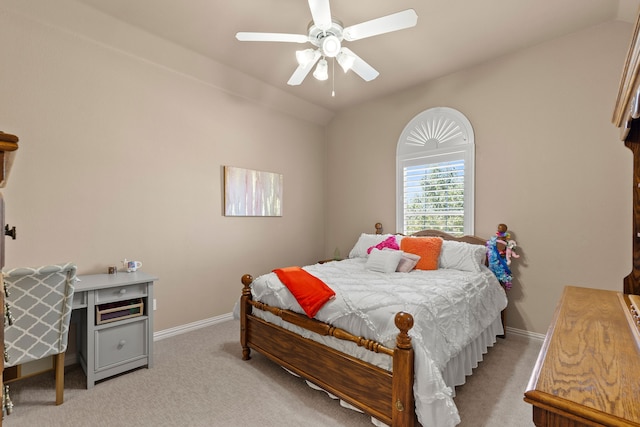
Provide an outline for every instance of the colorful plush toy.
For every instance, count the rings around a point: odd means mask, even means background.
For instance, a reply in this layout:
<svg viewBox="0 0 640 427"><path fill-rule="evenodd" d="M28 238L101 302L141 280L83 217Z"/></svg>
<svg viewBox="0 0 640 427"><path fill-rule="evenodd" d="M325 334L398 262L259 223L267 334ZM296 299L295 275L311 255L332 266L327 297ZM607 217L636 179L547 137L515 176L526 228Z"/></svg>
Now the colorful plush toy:
<svg viewBox="0 0 640 427"><path fill-rule="evenodd" d="M509 266L511 263L512 258L519 258L519 255L514 252L517 246L516 242L512 240L506 224L498 224L496 235L486 242L489 267L496 276L500 282L508 291L512 286L512 274Z"/></svg>
<svg viewBox="0 0 640 427"><path fill-rule="evenodd" d="M505 257L507 265L511 265L511 258L516 258L516 259L520 257L515 251L517 244L515 240L508 240L506 249L505 253Z"/></svg>

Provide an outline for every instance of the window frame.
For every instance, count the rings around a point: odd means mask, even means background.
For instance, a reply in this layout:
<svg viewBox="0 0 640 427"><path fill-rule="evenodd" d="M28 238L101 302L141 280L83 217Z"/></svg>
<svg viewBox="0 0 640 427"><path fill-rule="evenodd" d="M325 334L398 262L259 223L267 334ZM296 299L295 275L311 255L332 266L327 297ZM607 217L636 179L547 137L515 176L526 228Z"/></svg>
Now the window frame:
<svg viewBox="0 0 640 427"><path fill-rule="evenodd" d="M396 231L405 233L404 167L440 163L452 159L464 159L464 235L474 235L475 177L475 147L473 130L468 119L460 111L447 107L435 107L424 111L413 118L405 127L398 141L396 160Z"/></svg>

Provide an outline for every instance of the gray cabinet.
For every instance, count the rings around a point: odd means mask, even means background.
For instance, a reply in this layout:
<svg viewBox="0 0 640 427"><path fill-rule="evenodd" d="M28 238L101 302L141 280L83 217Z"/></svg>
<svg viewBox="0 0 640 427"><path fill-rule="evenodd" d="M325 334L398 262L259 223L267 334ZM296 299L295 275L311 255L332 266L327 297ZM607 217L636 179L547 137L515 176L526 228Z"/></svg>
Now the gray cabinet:
<svg viewBox="0 0 640 427"><path fill-rule="evenodd" d="M153 285L157 278L140 271L130 273L83 275L78 276L74 297L74 316L78 317L78 353L79 361L87 376L87 388L92 388L97 381L140 367L153 367Z"/></svg>

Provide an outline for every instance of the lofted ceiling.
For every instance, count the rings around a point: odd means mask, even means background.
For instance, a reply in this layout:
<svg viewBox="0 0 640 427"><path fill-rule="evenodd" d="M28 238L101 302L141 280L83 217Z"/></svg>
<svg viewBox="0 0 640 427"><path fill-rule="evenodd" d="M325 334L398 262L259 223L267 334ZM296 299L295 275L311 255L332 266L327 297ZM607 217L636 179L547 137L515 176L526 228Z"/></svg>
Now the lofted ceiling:
<svg viewBox="0 0 640 427"><path fill-rule="evenodd" d="M420 1L398 0L331 0L331 14L348 26L410 8L416 11L419 20L415 27L344 44L381 73L374 81L366 82L352 72L345 74L336 63L334 78L323 82L314 79L310 73L300 86L290 86L286 83L296 67L295 51L313 46L293 43L259 42L239 42L234 36L239 31L305 34L312 17L306 0L76 0L126 23L231 67L314 104L333 111L413 86L420 83L553 38L604 22L617 19L634 23L640 0L424 0ZM330 95L335 87L335 98Z"/></svg>

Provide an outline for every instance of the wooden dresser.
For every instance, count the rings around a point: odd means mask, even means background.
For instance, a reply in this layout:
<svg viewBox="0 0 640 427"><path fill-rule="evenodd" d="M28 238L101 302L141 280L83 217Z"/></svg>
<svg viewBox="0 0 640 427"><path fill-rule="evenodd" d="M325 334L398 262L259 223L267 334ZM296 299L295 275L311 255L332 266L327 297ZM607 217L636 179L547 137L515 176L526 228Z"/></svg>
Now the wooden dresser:
<svg viewBox="0 0 640 427"><path fill-rule="evenodd" d="M538 427L629 426L640 426L640 333L630 311L628 297L619 292L567 286L563 293L525 393L525 401L533 405L533 422Z"/></svg>

